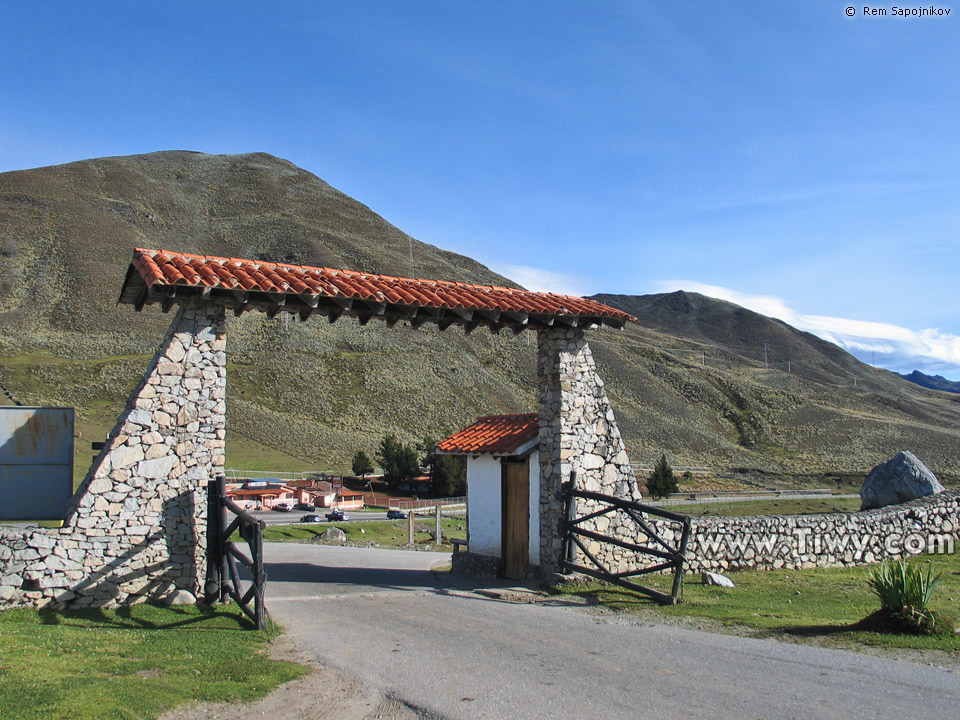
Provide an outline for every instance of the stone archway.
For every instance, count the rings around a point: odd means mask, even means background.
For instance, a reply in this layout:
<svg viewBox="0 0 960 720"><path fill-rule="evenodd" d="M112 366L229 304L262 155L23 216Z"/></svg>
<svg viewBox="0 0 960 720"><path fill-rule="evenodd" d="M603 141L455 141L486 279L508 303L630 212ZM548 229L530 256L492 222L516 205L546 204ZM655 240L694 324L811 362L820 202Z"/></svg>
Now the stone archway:
<svg viewBox="0 0 960 720"><path fill-rule="evenodd" d="M560 554L561 483L575 473L581 486L629 497L635 486L626 451L583 331L603 324L618 328L635 319L625 313L583 298L440 281L416 280L300 266L137 249L128 271L119 301L141 308L159 303L164 311L178 310L140 385L134 390L109 439L71 502L65 526L58 531L0 532L15 550L0 561L21 568L22 576L6 572L0 584L0 599L9 605L50 604L61 606L123 605L142 601L195 602L202 596L206 526L205 481L223 473L226 426L226 311L292 312L304 320L317 313L333 321L346 314L363 324L378 317L391 326L403 319L415 327L429 321L444 329L456 324L468 333L481 325L493 331L538 331L538 393L541 452L540 561L542 572L553 572Z"/></svg>

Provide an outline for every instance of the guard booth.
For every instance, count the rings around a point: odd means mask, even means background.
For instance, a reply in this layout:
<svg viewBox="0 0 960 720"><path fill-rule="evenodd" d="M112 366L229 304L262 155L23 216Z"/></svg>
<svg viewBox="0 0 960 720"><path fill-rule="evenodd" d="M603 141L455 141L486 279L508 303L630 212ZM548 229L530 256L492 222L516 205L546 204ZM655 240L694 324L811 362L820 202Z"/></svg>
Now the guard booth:
<svg viewBox="0 0 960 720"><path fill-rule="evenodd" d="M72 493L74 449L74 409L65 407L42 407L0 406L0 520L62 520Z"/></svg>
<svg viewBox="0 0 960 720"><path fill-rule="evenodd" d="M438 443L437 453L466 456L467 472L468 552L489 558L498 568L498 574L509 579L523 579L529 574L536 574L540 551L540 512L539 418L537 413L482 416L472 424Z"/></svg>

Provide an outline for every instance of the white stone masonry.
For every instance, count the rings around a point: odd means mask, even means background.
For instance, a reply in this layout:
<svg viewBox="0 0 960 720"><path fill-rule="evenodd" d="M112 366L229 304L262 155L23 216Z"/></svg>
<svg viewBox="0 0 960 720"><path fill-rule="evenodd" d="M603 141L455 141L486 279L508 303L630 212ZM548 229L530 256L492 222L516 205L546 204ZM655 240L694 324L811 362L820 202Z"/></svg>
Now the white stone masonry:
<svg viewBox="0 0 960 720"><path fill-rule="evenodd" d="M226 359L224 308L193 301L181 307L139 387L133 392L105 446L72 500L62 529L54 530L0 529L0 606L51 605L58 607L118 606L147 600L172 603L195 602L202 594L206 524L205 483L224 472Z"/></svg>
<svg viewBox="0 0 960 720"><path fill-rule="evenodd" d="M640 500L640 494L616 420L583 330L558 328L538 332L538 389L540 428L539 441L541 473L540 496L540 564L543 575L556 571L562 549L562 514L561 484L575 475L577 488L608 494L627 499ZM587 502L577 506L580 513L589 511L591 503ZM609 522L604 518L599 518L599 523Z"/></svg>

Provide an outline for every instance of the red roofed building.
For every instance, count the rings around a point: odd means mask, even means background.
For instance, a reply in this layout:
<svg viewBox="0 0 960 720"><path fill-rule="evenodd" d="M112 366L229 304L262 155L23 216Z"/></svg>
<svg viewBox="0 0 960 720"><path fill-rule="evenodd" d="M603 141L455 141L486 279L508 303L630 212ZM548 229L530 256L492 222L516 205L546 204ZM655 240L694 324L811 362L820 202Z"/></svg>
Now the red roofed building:
<svg viewBox="0 0 960 720"><path fill-rule="evenodd" d="M468 547L471 554L490 557L504 577L518 579L535 574L540 555L539 518L540 487L539 440L539 418L537 413L482 416L471 425L441 441L437 447L437 453L463 455L467 457L467 477Z"/></svg>
<svg viewBox="0 0 960 720"><path fill-rule="evenodd" d="M226 496L249 510L271 509L274 505L283 504L292 507L298 500L296 496L296 489L283 484L279 482L273 483L266 481L249 481L241 485L227 487Z"/></svg>

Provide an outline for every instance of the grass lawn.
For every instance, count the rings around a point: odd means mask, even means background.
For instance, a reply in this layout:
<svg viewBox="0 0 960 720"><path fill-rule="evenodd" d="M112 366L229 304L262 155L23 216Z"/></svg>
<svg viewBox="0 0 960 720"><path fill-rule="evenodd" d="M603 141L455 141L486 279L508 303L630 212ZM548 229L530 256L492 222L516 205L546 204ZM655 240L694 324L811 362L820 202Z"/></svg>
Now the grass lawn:
<svg viewBox="0 0 960 720"><path fill-rule="evenodd" d="M217 702L248 700L264 696L276 686L305 674L306 668L294 663L270 660L263 654L268 638L267 633L256 631L235 606L186 606L171 608L137 605L130 608L68 612L26 609L10 610L0 613L0 717L9 720L59 718L63 720L155 718L170 708L194 700Z"/></svg>
<svg viewBox="0 0 960 720"><path fill-rule="evenodd" d="M832 498L828 496L820 498L801 498L695 504L669 505L659 506L664 509L690 516L740 516L835 513L847 513L859 511L861 503L860 498Z"/></svg>
<svg viewBox="0 0 960 720"><path fill-rule="evenodd" d="M570 585L554 592L578 595L593 599L608 607L622 611L678 619L704 620L707 626L741 634L849 648L870 646L886 648L947 651L960 660L960 635L932 636L894 635L858 629L855 624L879 608L879 602L866 583L870 567L820 568L806 570L746 571L725 573L737 587L730 589L702 585L698 575L688 576L684 585L683 603L673 607L661 606L642 596L615 586L597 582ZM960 554L940 556L921 556L920 561L931 560L935 573L942 572L942 578L934 593L931 609L955 615L960 601ZM648 576L648 584L669 592L670 577Z"/></svg>
<svg viewBox="0 0 960 720"><path fill-rule="evenodd" d="M263 532L264 541L305 541L318 540L320 535L331 527L338 527L346 533L348 544L377 545L383 547L401 547L407 545L408 535L407 520L389 520L385 521L351 522L344 523L326 522L313 524L281 525L268 525ZM450 537L466 538L466 529L457 529L465 526L466 518L452 518L444 517L442 523L444 544L435 547L439 549L451 549ZM432 536L425 530L435 528L434 518L417 518L415 526L415 544L421 545L433 544Z"/></svg>

